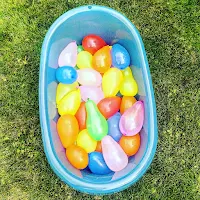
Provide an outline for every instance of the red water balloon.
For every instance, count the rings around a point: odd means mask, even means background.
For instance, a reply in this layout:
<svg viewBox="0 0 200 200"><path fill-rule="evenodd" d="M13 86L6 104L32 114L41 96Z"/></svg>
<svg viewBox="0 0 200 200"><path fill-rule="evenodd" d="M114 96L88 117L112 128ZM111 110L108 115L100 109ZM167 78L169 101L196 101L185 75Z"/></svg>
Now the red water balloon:
<svg viewBox="0 0 200 200"><path fill-rule="evenodd" d="M91 35L87 35L86 38L85 36L82 42L82 45L84 49L85 50L91 53L92 54L93 54L103 47L104 46L106 46L106 42L99 36L98 35L90 34Z"/></svg>
<svg viewBox="0 0 200 200"><path fill-rule="evenodd" d="M84 129L86 129L86 113L85 102L81 102L81 104L75 116L78 122L80 131Z"/></svg>
<svg viewBox="0 0 200 200"><path fill-rule="evenodd" d="M106 119L107 119L112 116L117 112L119 111L121 103L121 98L117 96L113 97L108 97L101 100L98 104L98 106L97 104L99 110Z"/></svg>

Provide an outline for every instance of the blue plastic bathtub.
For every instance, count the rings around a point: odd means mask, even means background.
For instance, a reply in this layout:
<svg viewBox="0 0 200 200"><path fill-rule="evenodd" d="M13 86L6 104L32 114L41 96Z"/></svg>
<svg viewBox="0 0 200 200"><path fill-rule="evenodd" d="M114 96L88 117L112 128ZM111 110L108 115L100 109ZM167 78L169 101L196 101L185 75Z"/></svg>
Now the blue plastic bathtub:
<svg viewBox="0 0 200 200"><path fill-rule="evenodd" d="M60 179L73 188L79 191L92 194L107 194L117 192L125 189L140 179L144 174L152 162L156 150L157 142L157 127L156 108L151 78L147 59L143 43L140 35L136 28L126 17L114 10L106 7L92 5L77 8L69 11L57 19L50 28L44 40L42 48L40 65L39 96L40 119L44 149L49 163L54 172L60 177ZM67 160L65 154L65 150L62 146L56 130L56 123L58 118L58 114L56 109L55 96L57 84L55 77L55 72L58 65L58 56L65 46L71 41L75 40L80 44L84 36L91 33L99 35L109 44L118 43L124 46L129 52L131 56L131 68L139 87L138 99L143 100L145 105L145 119L143 127L141 131L141 146L137 154L129 158L129 164L124 170L106 175L96 175L92 174L86 169L81 171L74 168Z"/></svg>

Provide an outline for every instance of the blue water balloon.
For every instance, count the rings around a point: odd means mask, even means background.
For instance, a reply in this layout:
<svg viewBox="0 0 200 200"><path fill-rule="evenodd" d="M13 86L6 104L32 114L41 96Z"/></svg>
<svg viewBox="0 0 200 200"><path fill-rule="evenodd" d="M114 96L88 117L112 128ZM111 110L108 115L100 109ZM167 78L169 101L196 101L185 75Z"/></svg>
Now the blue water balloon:
<svg viewBox="0 0 200 200"><path fill-rule="evenodd" d="M111 51L112 61L112 65L115 67L120 69L121 70L122 70L129 66L130 64L130 56L128 52L122 45L118 44L114 44L112 47Z"/></svg>
<svg viewBox="0 0 200 200"><path fill-rule="evenodd" d="M98 152L93 152L89 154L89 165L88 165L90 170L91 170L92 173L100 175L108 174L108 173L112 172L108 167L106 164L104 159L102 153Z"/></svg>
<svg viewBox="0 0 200 200"><path fill-rule="evenodd" d="M77 73L76 69L72 68L74 67L68 66L62 66L64 67L59 67L56 71L56 77L57 81L62 83L65 84L71 84L77 80Z"/></svg>
<svg viewBox="0 0 200 200"><path fill-rule="evenodd" d="M119 128L119 123L121 116L121 115L118 111L116 114L111 117L107 120L108 124L108 135L109 135L117 142L119 141L122 136L122 134Z"/></svg>

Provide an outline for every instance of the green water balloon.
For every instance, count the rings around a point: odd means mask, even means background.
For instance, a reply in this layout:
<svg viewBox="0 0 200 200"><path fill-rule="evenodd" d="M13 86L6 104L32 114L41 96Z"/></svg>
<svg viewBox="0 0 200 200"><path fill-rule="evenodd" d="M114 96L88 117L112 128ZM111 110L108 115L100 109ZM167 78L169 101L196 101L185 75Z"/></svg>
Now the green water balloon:
<svg viewBox="0 0 200 200"><path fill-rule="evenodd" d="M99 141L105 136L108 134L108 124L105 118L100 112L98 109L98 108L94 101L90 100L88 100L85 105L86 107L87 117L86 126L89 134L94 140Z"/></svg>

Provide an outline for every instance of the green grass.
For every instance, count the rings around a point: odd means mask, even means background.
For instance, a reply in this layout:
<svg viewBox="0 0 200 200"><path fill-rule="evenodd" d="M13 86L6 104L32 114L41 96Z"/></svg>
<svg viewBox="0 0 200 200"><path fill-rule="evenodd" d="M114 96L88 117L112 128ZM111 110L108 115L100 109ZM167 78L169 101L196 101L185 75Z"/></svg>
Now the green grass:
<svg viewBox="0 0 200 200"><path fill-rule="evenodd" d="M43 39L48 29L55 19L68 10L78 6L91 3L109 6L125 14L136 26L139 30L144 42L150 66L157 106L159 135L158 145L156 155L150 168L140 181L125 191L112 195L113 199L196 199L200 199L200 176L199 172L200 138L199 134L200 128L200 36L199 38L200 28L199 23L200 9L199 0L152 0L148 1L138 0L102 0L98 1L80 0L1 0L0 5L0 199L10 199L15 200L36 199L40 200L53 199L110 199L110 196L95 197L77 192L61 182L51 169L46 159L43 149L39 122L38 101L38 82L40 51Z"/></svg>

